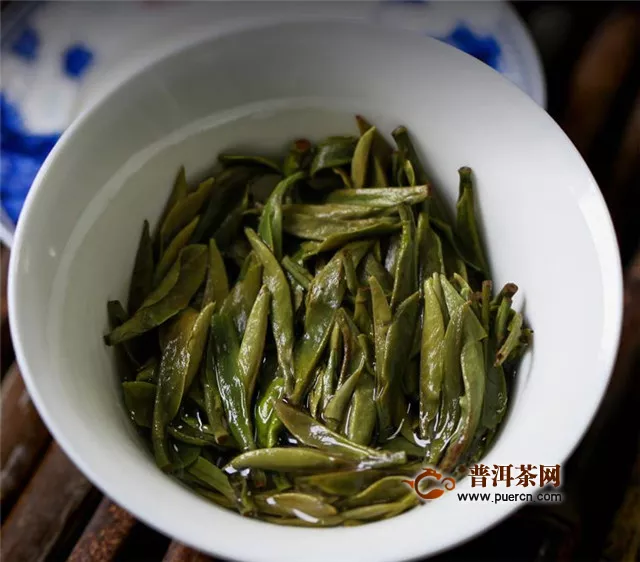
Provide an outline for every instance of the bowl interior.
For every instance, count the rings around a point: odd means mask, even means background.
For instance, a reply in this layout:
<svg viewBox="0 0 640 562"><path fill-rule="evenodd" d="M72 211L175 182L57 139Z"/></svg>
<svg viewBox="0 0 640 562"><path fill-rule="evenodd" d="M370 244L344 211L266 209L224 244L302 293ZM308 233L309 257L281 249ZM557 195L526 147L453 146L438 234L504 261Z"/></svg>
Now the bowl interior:
<svg viewBox="0 0 640 562"><path fill-rule="evenodd" d="M204 176L221 150L244 149L280 153L291 139L355 132L353 113L363 113L387 133L400 124L408 125L435 183L452 207L457 195L457 168L469 164L475 171L478 209L497 287L510 280L519 285L518 301L535 333L535 345L522 368L506 426L484 464L562 464L584 432L605 389L618 340L621 298L620 267L615 239L602 198L583 161L554 122L531 101L489 68L445 45L426 38L407 37L363 24L311 22L268 26L194 42L133 77L72 126L44 166L29 197L19 228L12 258L10 295L11 321L17 352L30 392L50 429L79 467L109 496L151 525L203 550L237 560L298 560L301 546L308 560L344 559L395 560L430 554L469 537L504 517L520 503L464 503L454 493L393 519L353 528L313 530L281 527L243 518L207 503L158 471L132 428L122 405L112 352L101 340L107 329L106 300L117 298L124 301L143 219L158 220L179 165L185 165L190 180ZM456 489L470 488L465 480Z"/></svg>

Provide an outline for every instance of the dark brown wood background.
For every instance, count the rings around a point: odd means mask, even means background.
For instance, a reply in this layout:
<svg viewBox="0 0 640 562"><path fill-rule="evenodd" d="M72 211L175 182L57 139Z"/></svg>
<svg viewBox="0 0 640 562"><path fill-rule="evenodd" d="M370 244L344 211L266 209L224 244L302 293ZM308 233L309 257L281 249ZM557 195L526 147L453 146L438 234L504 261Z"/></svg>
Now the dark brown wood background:
<svg viewBox="0 0 640 562"><path fill-rule="evenodd" d="M625 305L623 333L617 363L607 395L592 426L565 468L565 503L550 507L528 506L482 536L436 558L441 561L633 561L640 560L640 360L640 10L638 2L526 2L514 4L533 33L542 55L548 86L549 110L583 155L599 183L614 220L625 270ZM2 280L0 344L1 397L0 458L1 519L0 554L3 562L70 561L150 561L193 562L211 559L164 537L140 523L101 494L80 473L51 438L30 401L13 356L7 317L6 274L9 252L1 248Z"/></svg>

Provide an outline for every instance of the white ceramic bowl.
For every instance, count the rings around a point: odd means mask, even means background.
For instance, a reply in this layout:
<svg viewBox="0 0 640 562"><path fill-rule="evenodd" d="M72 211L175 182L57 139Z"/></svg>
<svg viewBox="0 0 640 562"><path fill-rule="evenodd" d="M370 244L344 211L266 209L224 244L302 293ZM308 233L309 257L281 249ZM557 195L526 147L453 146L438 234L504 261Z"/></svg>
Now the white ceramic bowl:
<svg viewBox="0 0 640 562"><path fill-rule="evenodd" d="M283 527L244 518L208 503L157 470L125 415L111 351L101 341L107 326L105 301L125 296L142 220L158 218L179 165L184 164L192 177L204 173L220 150L247 147L257 151L279 148L296 136L318 137L355 130L351 115L361 111L387 132L400 123L409 126L436 182L452 205L457 193L457 168L467 164L475 169L480 213L497 284L513 280L521 287L519 305L526 301L526 315L535 332L535 344L522 369L505 428L485 464L555 464L564 462L584 433L605 391L617 348L621 319L621 269L613 229L598 187L574 147L547 114L504 78L470 57L436 41L359 24L315 21L256 26L236 32L231 25L225 36L194 38L191 44L167 48L172 52L120 85L70 127L45 163L28 198L13 247L9 285L10 320L17 356L29 390L45 422L69 456L100 489L147 524L190 545L219 556L242 561L396 561L432 554L476 535L512 512L521 502L497 504L460 502L454 492L393 519L351 528L315 529ZM471 489L464 479L455 492Z"/></svg>

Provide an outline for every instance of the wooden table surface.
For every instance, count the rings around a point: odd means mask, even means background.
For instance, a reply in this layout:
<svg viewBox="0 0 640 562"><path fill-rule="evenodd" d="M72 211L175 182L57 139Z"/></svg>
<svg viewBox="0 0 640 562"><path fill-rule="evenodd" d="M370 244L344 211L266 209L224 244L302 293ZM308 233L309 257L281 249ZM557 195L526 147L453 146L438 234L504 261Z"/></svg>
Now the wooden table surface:
<svg viewBox="0 0 640 562"><path fill-rule="evenodd" d="M565 468L565 503L552 506L527 506L480 537L432 560L611 561L640 561L640 375L640 223L638 219L640 202L640 14L638 2L617 3L527 2L516 5L538 43L547 74L550 114L557 120L584 157L598 181L613 218L625 268L624 325L617 363L607 395L590 429ZM28 396L13 355L7 318L6 279L9 252L1 248L2 294L0 301L1 424L0 429L0 508L1 512L0 555L3 562L70 561L142 561L191 562L211 559L150 529L101 494L80 473L51 438Z"/></svg>

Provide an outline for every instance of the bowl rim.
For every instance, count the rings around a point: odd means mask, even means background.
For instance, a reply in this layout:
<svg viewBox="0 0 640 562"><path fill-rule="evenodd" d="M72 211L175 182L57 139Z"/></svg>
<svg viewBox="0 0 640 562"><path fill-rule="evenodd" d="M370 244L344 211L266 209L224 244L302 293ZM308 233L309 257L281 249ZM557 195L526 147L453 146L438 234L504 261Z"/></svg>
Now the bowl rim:
<svg viewBox="0 0 640 562"><path fill-rule="evenodd" d="M163 64L170 58L209 41L213 42L236 33L250 33L257 30L275 30L301 24L320 25L354 26L389 33L388 29L375 23L327 16L298 18L274 21L268 18L257 18L248 24L247 20L230 24L225 30L206 28L190 37L167 42L157 57L115 83L82 112L66 130L41 167L27 196L21 218L17 227L9 265L8 288L9 319L16 358L27 389L36 408L54 438L72 461L97 488L148 526L199 550L203 550L215 556L237 559L240 549L223 547L219 549L193 540L181 529L169 528L167 524L157 522L148 505L132 504L120 488L94 473L85 462L82 455L60 429L31 373L27 357L28 333L17 302L19 281L18 263L31 222L32 208L46 181L48 171L85 123L98 110L109 104L111 97L141 74ZM506 88L511 88L515 95L525 98L534 111L539 111L540 119L547 119L563 136L569 149L575 153L584 167L585 176L590 179L590 188L604 212L602 218L605 224L599 224L601 234L606 231L609 256L615 261L616 267L603 274L603 286L612 292L611 298L616 303L611 330L602 346L607 359L603 361L603 379L599 397L585 425L574 434L571 445L563 456L565 462L575 450L590 426L604 398L611 376L619 344L622 326L623 298L623 280L619 249L612 221L601 192L588 167L569 138L543 108L503 76L469 55L430 37L423 36L414 40L434 44L434 48L447 50L457 57L466 57L469 64L485 67L485 72L494 73ZM520 500L485 512L485 519L468 525L452 538L434 546L425 545L420 552L400 553L392 560L413 560L452 549L491 529L526 503ZM259 562L275 562L279 557L265 550L264 554L250 559ZM326 533L337 529L310 529L316 533Z"/></svg>

